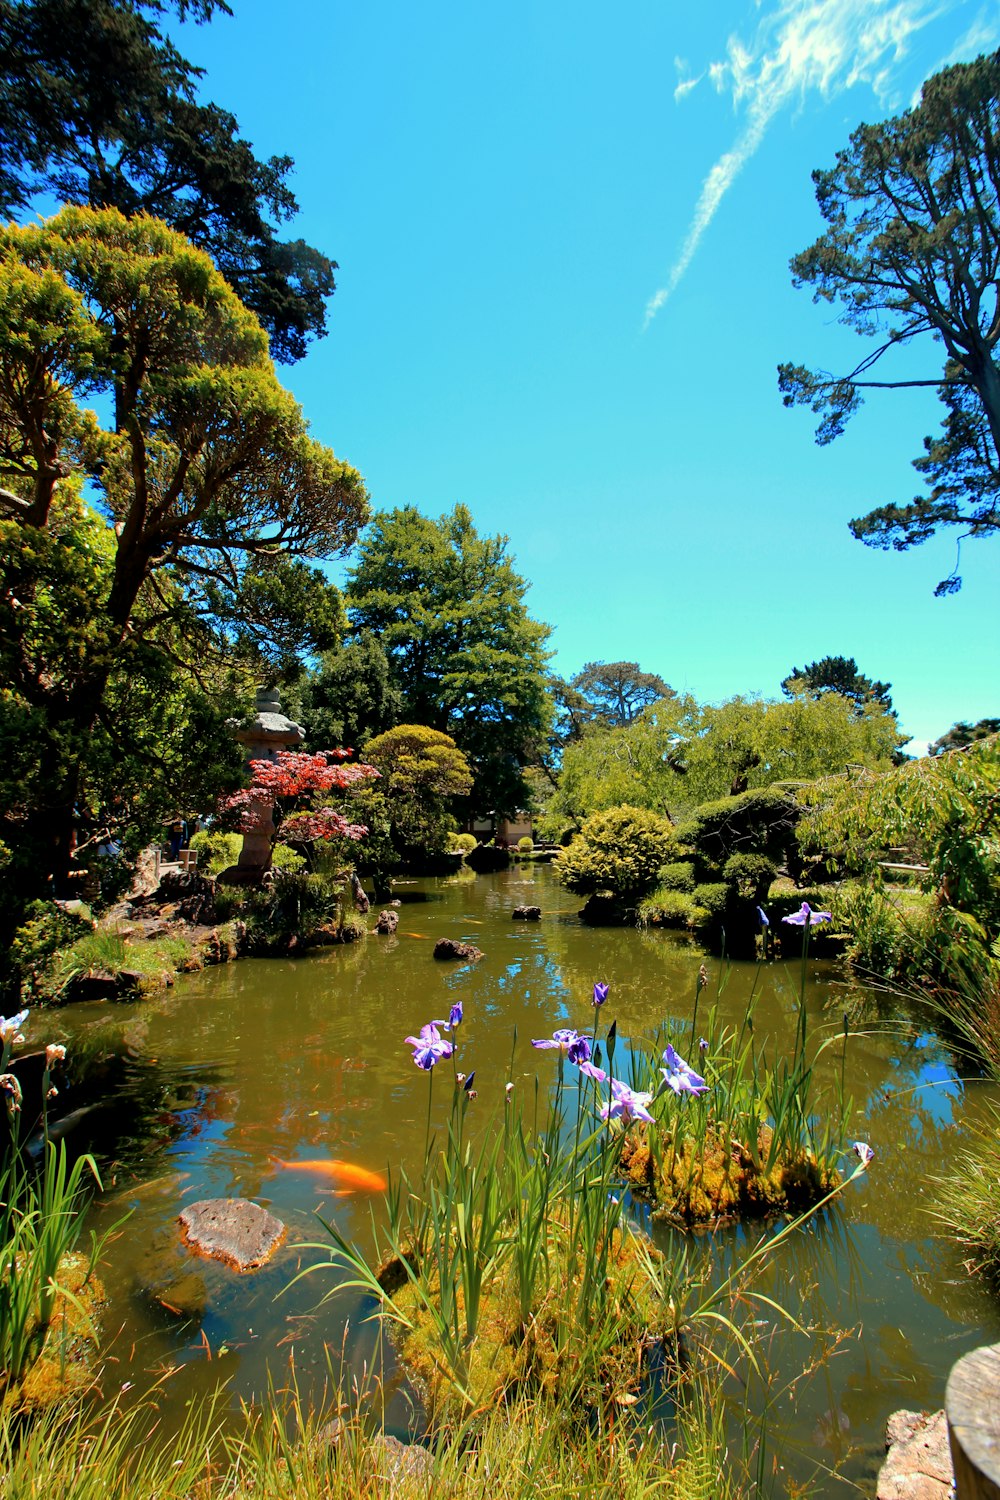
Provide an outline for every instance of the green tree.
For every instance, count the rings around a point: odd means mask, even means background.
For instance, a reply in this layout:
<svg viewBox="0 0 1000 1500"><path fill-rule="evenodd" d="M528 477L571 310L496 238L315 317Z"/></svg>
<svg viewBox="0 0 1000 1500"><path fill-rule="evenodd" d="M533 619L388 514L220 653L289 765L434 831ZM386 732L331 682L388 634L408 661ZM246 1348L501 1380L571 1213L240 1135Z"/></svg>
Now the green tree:
<svg viewBox="0 0 1000 1500"><path fill-rule="evenodd" d="M624 727L630 724L646 709L659 699L672 695L672 690L658 675L643 671L637 662L621 661L610 663L595 661L586 664L571 680L571 685L590 708L590 719L598 719L611 726Z"/></svg>
<svg viewBox="0 0 1000 1500"><path fill-rule="evenodd" d="M228 644L221 603L255 598L276 609L278 600L314 600L318 586L295 569L300 559L337 555L351 543L366 513L366 493L359 475L310 437L298 406L276 380L264 332L204 254L157 220L73 207L42 225L0 230L0 512L28 558L38 555L44 573L60 489L71 477L92 484L105 519L108 568L81 567L77 603L68 570L59 606L72 637L55 678L33 661L24 663L18 700L45 723L36 781L45 793L30 815L47 855L37 868L38 879L65 876L95 726L107 712L109 685L139 647L173 662L207 690L213 669L209 648ZM21 624L48 608L45 580L27 577L8 601L16 646ZM82 402L96 400L112 417L106 426Z"/></svg>
<svg viewBox="0 0 1000 1500"><path fill-rule="evenodd" d="M123 866L160 831L163 820L180 809L195 811L212 805L218 792L240 784L243 758L224 720L239 708L240 674L213 670L208 684L178 665L175 651L183 646L176 631L163 621L153 637L147 633L148 620L142 601L115 657L94 723L81 728L64 711L89 658L105 649L105 623L100 609L113 578L115 534L68 483L60 487L45 530L0 519L0 838L11 850L11 860L0 874L0 927L10 927L25 901L42 890L51 864L51 815L63 784L76 778L77 797L73 824L84 864L99 845L118 845Z"/></svg>
<svg viewBox="0 0 1000 1500"><path fill-rule="evenodd" d="M856 705L856 712L860 715L867 706L877 706L887 713L894 715L890 693L891 684L873 680L860 673L854 658L827 656L802 668L793 667L789 675L782 681L781 688L787 698L803 695L815 698L832 691Z"/></svg>
<svg viewBox="0 0 1000 1500"><path fill-rule="evenodd" d="M606 892L622 901L636 900L655 885L660 869L671 854L674 844L673 829L669 820L644 808L624 805L594 814L585 821L580 832L558 856L554 866L557 879L568 889L583 896Z"/></svg>
<svg viewBox="0 0 1000 1500"><path fill-rule="evenodd" d="M816 438L822 444L839 435L867 389L935 386L945 409L941 436L925 440L925 453L916 463L931 491L908 504L886 504L851 522L853 534L869 545L900 550L922 542L942 528L957 527L964 536L987 536L1000 530L1000 366L996 354L1000 328L996 289L1000 246L1000 53L940 71L924 83L919 103L896 118L857 128L832 169L813 173L819 207L828 229L791 263L795 285L813 287L815 301L840 304L839 320L874 344L849 374L833 375L785 363L778 369L785 405L807 404L821 419ZM927 350L934 340L943 348L943 368L929 378L869 378L886 355L914 341ZM961 585L957 572L937 586L945 594Z"/></svg>
<svg viewBox="0 0 1000 1500"><path fill-rule="evenodd" d="M450 736L423 725L403 724L371 739L366 748L366 760L381 773L382 782L357 797L360 808L385 800L393 843L401 858L443 851L454 825L450 808L454 799L467 797L473 784L469 762Z"/></svg>
<svg viewBox="0 0 1000 1500"><path fill-rule="evenodd" d="M407 718L451 735L474 767L474 811L511 812L527 798L523 767L537 759L549 721L550 708L545 685L547 627L531 619L524 601L528 583L514 570L506 536L479 537L467 508L459 504L451 513L432 520L410 506L378 515L362 537L346 593L349 620L356 631L374 631L386 649Z"/></svg>
<svg viewBox="0 0 1000 1500"><path fill-rule="evenodd" d="M981 740L1000 734L1000 718L984 718L973 724L963 721L956 722L951 729L928 746L928 754L934 756L956 749L963 749Z"/></svg>
<svg viewBox="0 0 1000 1500"><path fill-rule="evenodd" d="M0 210L6 216L29 215L39 195L60 201L159 217L204 249L270 333L272 356L280 361L302 358L308 338L325 334L325 302L334 290L335 262L301 240L281 241L277 226L293 217L298 207L286 180L293 164L287 155L258 160L231 113L196 98L201 71L193 67L162 32L157 21L168 9L203 22L216 10L230 11L220 0L97 0L0 0Z"/></svg>
<svg viewBox="0 0 1000 1500"><path fill-rule="evenodd" d="M403 695L394 680L386 652L378 638L370 631L362 631L352 639L323 654L302 685L301 696L293 717L301 717L311 744L342 744L355 748L362 748L372 736L381 734L400 722L403 716Z"/></svg>

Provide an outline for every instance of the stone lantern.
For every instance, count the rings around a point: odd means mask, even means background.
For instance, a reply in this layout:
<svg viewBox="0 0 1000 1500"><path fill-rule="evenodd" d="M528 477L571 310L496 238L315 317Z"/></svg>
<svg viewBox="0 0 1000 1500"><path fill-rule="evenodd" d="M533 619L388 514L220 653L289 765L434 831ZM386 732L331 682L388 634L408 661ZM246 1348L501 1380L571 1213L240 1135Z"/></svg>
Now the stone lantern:
<svg viewBox="0 0 1000 1500"><path fill-rule="evenodd" d="M235 737L245 748L247 764L255 760L276 760L280 751L297 748L305 738L304 728L281 713L279 693L275 688L260 688L256 695L256 713L248 721L230 721ZM264 795L255 802L257 814L254 829L243 834L243 844L237 865L225 869L218 877L220 883L230 885L257 885L270 865L274 829L273 816L273 798Z"/></svg>

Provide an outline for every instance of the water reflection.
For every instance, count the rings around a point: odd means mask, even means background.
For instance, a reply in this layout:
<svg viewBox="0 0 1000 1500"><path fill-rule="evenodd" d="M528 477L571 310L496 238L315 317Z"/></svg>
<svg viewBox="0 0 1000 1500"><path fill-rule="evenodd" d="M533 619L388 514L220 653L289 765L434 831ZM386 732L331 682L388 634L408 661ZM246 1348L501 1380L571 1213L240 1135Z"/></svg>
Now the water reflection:
<svg viewBox="0 0 1000 1500"><path fill-rule="evenodd" d="M622 1051L663 1031L689 1040L700 950L671 933L586 928L547 867L530 865L475 879L434 879L400 888L399 932L298 960L256 960L179 979L175 988L130 1009L85 1005L46 1017L45 1035L70 1047L68 1086L60 1098L76 1148L96 1151L108 1188L93 1213L102 1227L132 1213L107 1253L110 1345L105 1388L164 1380L165 1421L225 1375L234 1400L261 1398L293 1359L303 1389L320 1389L349 1322L348 1358L372 1361L375 1336L354 1293L335 1293L328 1272L288 1286L296 1271L317 1258L302 1245L323 1238L317 1212L365 1244L377 1198L334 1196L326 1179L283 1169L282 1160L332 1157L374 1170L416 1170L423 1151L429 1088L440 1120L452 1082L446 1065L429 1078L415 1070L402 1038L463 999L459 1067L475 1070L479 1097L472 1118L484 1130L501 1110L509 1068L519 1089L552 1083L557 1065L529 1045L558 1026L590 1028L594 980L611 984L600 1026L616 1018ZM838 1203L782 1246L758 1286L792 1313L807 1333L797 1333L762 1305L740 1304L768 1345L772 1363L769 1423L789 1439L789 1468L806 1476L817 1459L860 1483L880 1452L886 1415L897 1406L938 1406L948 1367L965 1349L1000 1336L996 1310L935 1231L929 1188L995 1090L961 1080L953 1057L901 1007L844 985L838 969L818 961L810 969L806 1000L811 1037L832 1039L816 1064L817 1087L834 1097L842 1068L852 1103L851 1134L875 1146L874 1166ZM175 1219L185 1202L233 1194L257 1199L289 1225L288 1242L269 1265L243 1278L212 1262L194 1261L181 1244ZM755 1041L771 1060L790 1048L799 1006L799 964L794 960L760 966L707 961L711 979L699 1002L738 1027L753 997ZM759 1226L700 1237L693 1252L712 1259L714 1277L727 1276L763 1231ZM432 945L441 936L474 942L485 954L475 966L435 962ZM413 1416L404 1389L396 1388L390 1418L401 1431ZM514 906L540 904L541 923L513 922ZM852 1018L845 1059L841 1037L843 1010ZM678 1242L656 1230L671 1255Z"/></svg>

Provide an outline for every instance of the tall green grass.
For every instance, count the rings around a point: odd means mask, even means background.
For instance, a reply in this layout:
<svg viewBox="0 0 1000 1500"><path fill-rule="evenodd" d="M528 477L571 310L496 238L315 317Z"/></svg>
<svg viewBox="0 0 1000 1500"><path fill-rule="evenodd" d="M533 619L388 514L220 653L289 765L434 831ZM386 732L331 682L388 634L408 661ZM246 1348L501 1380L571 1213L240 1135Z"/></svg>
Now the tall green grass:
<svg viewBox="0 0 1000 1500"><path fill-rule="evenodd" d="M57 1304L70 1305L79 1315L74 1324L88 1319L79 1291L92 1278L105 1238L92 1235L82 1274L79 1266L69 1264L79 1246L83 1232L83 1216L91 1195L91 1185L101 1186L96 1164L88 1154L69 1163L65 1142L53 1143L48 1137L48 1097L52 1083L48 1058L42 1079L42 1153L40 1165L30 1160L21 1142L21 1095L13 1075L7 1072L12 1044L6 1041L0 1059L0 1072L8 1082L4 1095L8 1117L7 1139L0 1150L0 1401L13 1400L28 1370L40 1359L50 1339ZM61 1321L65 1328L70 1321L65 1315Z"/></svg>

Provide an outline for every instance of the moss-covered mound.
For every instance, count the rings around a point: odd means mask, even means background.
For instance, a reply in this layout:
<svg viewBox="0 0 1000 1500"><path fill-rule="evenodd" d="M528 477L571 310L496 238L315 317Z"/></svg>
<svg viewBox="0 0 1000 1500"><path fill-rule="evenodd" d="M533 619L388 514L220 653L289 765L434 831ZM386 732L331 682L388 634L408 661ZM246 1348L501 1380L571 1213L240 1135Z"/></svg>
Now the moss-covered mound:
<svg viewBox="0 0 1000 1500"><path fill-rule="evenodd" d="M769 1162L772 1143L771 1127L761 1126L755 1143L743 1143L718 1125L710 1125L702 1143L688 1137L655 1141L643 1128L635 1127L623 1138L620 1160L621 1171L634 1195L654 1204L654 1217L689 1227L787 1212L797 1214L814 1206L840 1183L840 1174L802 1147Z"/></svg>
<svg viewBox="0 0 1000 1500"><path fill-rule="evenodd" d="M96 1276L88 1274L90 1263L88 1257L74 1252L63 1257L57 1269L58 1293L55 1300L52 1318L40 1353L19 1380L3 1391L0 1404L20 1411L40 1412L86 1390L93 1384L97 1347L97 1316L105 1300L104 1286Z"/></svg>
<svg viewBox="0 0 1000 1500"><path fill-rule="evenodd" d="M460 1367L456 1370L443 1350L436 1310L441 1296L436 1272L425 1276L420 1255L409 1253L410 1275L398 1257L384 1263L377 1275L410 1328L397 1324L396 1342L401 1363L424 1398L433 1421L448 1423L517 1395L551 1397L572 1403L582 1414L605 1402L627 1405L642 1376L644 1349L665 1335L670 1311L657 1299L646 1266L646 1258L659 1259L659 1252L628 1227L613 1230L610 1243L598 1246L603 1295L589 1299L586 1281L588 1268L572 1248L568 1224L551 1221L536 1253L547 1261L548 1273L538 1280L548 1290L533 1302L529 1319L522 1319L514 1261L508 1257L483 1289L476 1334L462 1346ZM459 1325L465 1326L465 1301L460 1287L456 1294Z"/></svg>

